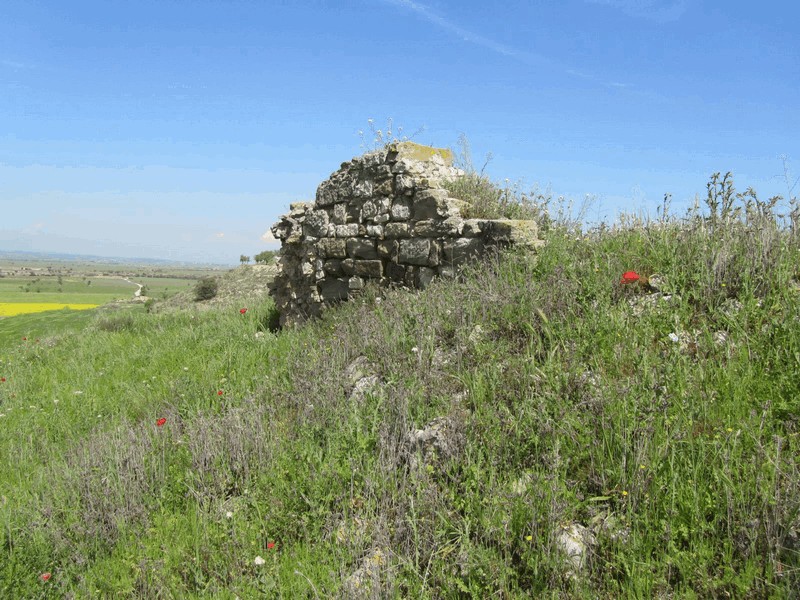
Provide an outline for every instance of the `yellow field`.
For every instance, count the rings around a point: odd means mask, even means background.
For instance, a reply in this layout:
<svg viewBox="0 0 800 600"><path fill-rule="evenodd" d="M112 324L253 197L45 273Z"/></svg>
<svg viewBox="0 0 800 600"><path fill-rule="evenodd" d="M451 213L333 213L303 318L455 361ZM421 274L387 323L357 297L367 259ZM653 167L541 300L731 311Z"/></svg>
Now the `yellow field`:
<svg viewBox="0 0 800 600"><path fill-rule="evenodd" d="M93 304L67 303L6 303L0 302L0 317L6 317L24 314L34 313L57 310L67 308L71 310L84 310L94 308L99 305Z"/></svg>

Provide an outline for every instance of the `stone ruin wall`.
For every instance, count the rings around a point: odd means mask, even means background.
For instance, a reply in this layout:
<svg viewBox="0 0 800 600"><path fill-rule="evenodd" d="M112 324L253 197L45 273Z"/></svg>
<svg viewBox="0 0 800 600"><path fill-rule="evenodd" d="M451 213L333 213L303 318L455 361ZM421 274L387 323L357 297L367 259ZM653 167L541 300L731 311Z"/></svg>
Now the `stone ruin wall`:
<svg viewBox="0 0 800 600"><path fill-rule="evenodd" d="M281 315L281 325L293 324L319 315L325 306L348 299L359 292L368 281L423 289L437 276L454 276L465 261L483 254L487 248L513 244L536 247L539 243L535 221L464 219L461 214L467 203L451 196L443 187L443 181L461 176L464 172L452 167L452 152L402 141L345 163L317 188L316 202L296 203L271 229L275 238L282 242L277 274L270 289Z"/></svg>

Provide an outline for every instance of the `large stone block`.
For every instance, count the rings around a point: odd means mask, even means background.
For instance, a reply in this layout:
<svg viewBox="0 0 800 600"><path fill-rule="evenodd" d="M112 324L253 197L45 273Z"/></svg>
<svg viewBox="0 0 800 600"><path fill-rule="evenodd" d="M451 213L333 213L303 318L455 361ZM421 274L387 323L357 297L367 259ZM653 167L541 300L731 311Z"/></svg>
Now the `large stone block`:
<svg viewBox="0 0 800 600"><path fill-rule="evenodd" d="M450 149L440 148L436 148L415 143L410 141L392 143L388 146L386 160L392 162L403 159L407 159L415 161L430 161L437 155L443 164L452 165L453 159L453 153Z"/></svg>
<svg viewBox="0 0 800 600"><path fill-rule="evenodd" d="M427 265L429 261L429 256L431 248L431 240L424 238L418 238L414 239L404 239L400 240L398 256L398 262L414 265Z"/></svg>
<svg viewBox="0 0 800 600"><path fill-rule="evenodd" d="M414 178L412 176L401 173L396 176L395 181L395 193L400 196L409 196L413 194L416 186Z"/></svg>
<svg viewBox="0 0 800 600"><path fill-rule="evenodd" d="M347 240L346 244L347 250L347 256L356 259L374 259L378 258L375 242L369 239L359 238L352 238Z"/></svg>
<svg viewBox="0 0 800 600"><path fill-rule="evenodd" d="M346 243L344 239L324 238L317 243L317 249L322 258L342 258L346 257Z"/></svg>
<svg viewBox="0 0 800 600"><path fill-rule="evenodd" d="M323 269L324 273L330 276L336 277L340 277L344 275L342 267L342 261L338 259L330 259L325 261L323 265Z"/></svg>
<svg viewBox="0 0 800 600"><path fill-rule="evenodd" d="M380 279L383 275L382 261L378 260L354 260L354 273L358 276L375 279Z"/></svg>
<svg viewBox="0 0 800 600"><path fill-rule="evenodd" d="M384 238L384 225L367 225L365 229L366 229L366 236L379 240Z"/></svg>
<svg viewBox="0 0 800 600"><path fill-rule="evenodd" d="M304 231L309 231L306 235L310 235L316 237L326 236L329 222L329 214L324 210L314 210L312 211L308 211L305 216Z"/></svg>
<svg viewBox="0 0 800 600"><path fill-rule="evenodd" d="M484 251L485 247L483 240L480 238L459 238L454 240L449 240L445 242L443 250L444 254L444 262L447 264L459 265L466 261L467 259L477 257Z"/></svg>
<svg viewBox="0 0 800 600"><path fill-rule="evenodd" d="M329 217L330 222L337 225L345 224L347 220L347 208L346 204L339 203L334 205L328 209Z"/></svg>
<svg viewBox="0 0 800 600"><path fill-rule="evenodd" d="M348 299L349 293L348 281L338 278L328 278L318 283L317 287L319 295L324 302L330 302L344 300Z"/></svg>
<svg viewBox="0 0 800 600"><path fill-rule="evenodd" d="M411 215L411 200L406 198L396 199L392 205L390 213L393 220L398 221L404 221L409 219Z"/></svg>
<svg viewBox="0 0 800 600"><path fill-rule="evenodd" d="M410 237L409 227L407 223L387 223L384 227L384 236L389 239L404 238Z"/></svg>
<svg viewBox="0 0 800 600"><path fill-rule="evenodd" d="M483 232L488 244L489 243L505 245L511 244L519 246L531 247L531 248L539 246L542 242L538 239L538 228L536 222L532 220L493 220L491 221L486 221Z"/></svg>
<svg viewBox="0 0 800 600"><path fill-rule="evenodd" d="M413 213L414 219L418 221L423 220L439 218L447 216L447 202L448 194L445 190L439 189L430 189L418 190L414 193Z"/></svg>
<svg viewBox="0 0 800 600"><path fill-rule="evenodd" d="M358 235L359 231L359 227L358 223L350 223L343 225L335 225L335 234L337 238L348 238L353 237Z"/></svg>

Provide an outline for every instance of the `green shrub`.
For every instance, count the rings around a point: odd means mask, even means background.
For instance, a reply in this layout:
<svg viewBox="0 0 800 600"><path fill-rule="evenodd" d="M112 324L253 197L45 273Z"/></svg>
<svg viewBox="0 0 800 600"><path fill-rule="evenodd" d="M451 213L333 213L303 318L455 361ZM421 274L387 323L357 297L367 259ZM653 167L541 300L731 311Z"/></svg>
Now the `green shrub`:
<svg viewBox="0 0 800 600"><path fill-rule="evenodd" d="M208 300L217 296L219 284L218 281L212 277L205 277L200 279L195 287L195 301L201 301Z"/></svg>

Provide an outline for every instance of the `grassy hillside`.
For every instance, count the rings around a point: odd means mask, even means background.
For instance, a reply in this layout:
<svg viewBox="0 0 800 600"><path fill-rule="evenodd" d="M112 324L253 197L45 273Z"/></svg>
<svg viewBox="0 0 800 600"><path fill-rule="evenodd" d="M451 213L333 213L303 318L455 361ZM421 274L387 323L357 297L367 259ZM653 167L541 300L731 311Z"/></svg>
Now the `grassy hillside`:
<svg viewBox="0 0 800 600"><path fill-rule="evenodd" d="M82 331L40 345L15 344L0 361L0 497L0 597L257 598L261 597L520 598L791 598L800 587L800 376L800 298L798 294L798 241L791 227L781 228L769 204L742 197L741 215L710 202L708 213L644 223L632 220L585 235L554 223L545 234L548 243L536 256L508 251L468 270L460 282L438 281L421 293L368 289L363 297L298 330L270 333L272 306L267 299L245 307L225 303L206 311L106 314ZM594 540L583 566L566 561L558 537L580 524ZM642 276L638 283L621 284L621 274L632 269Z"/></svg>

